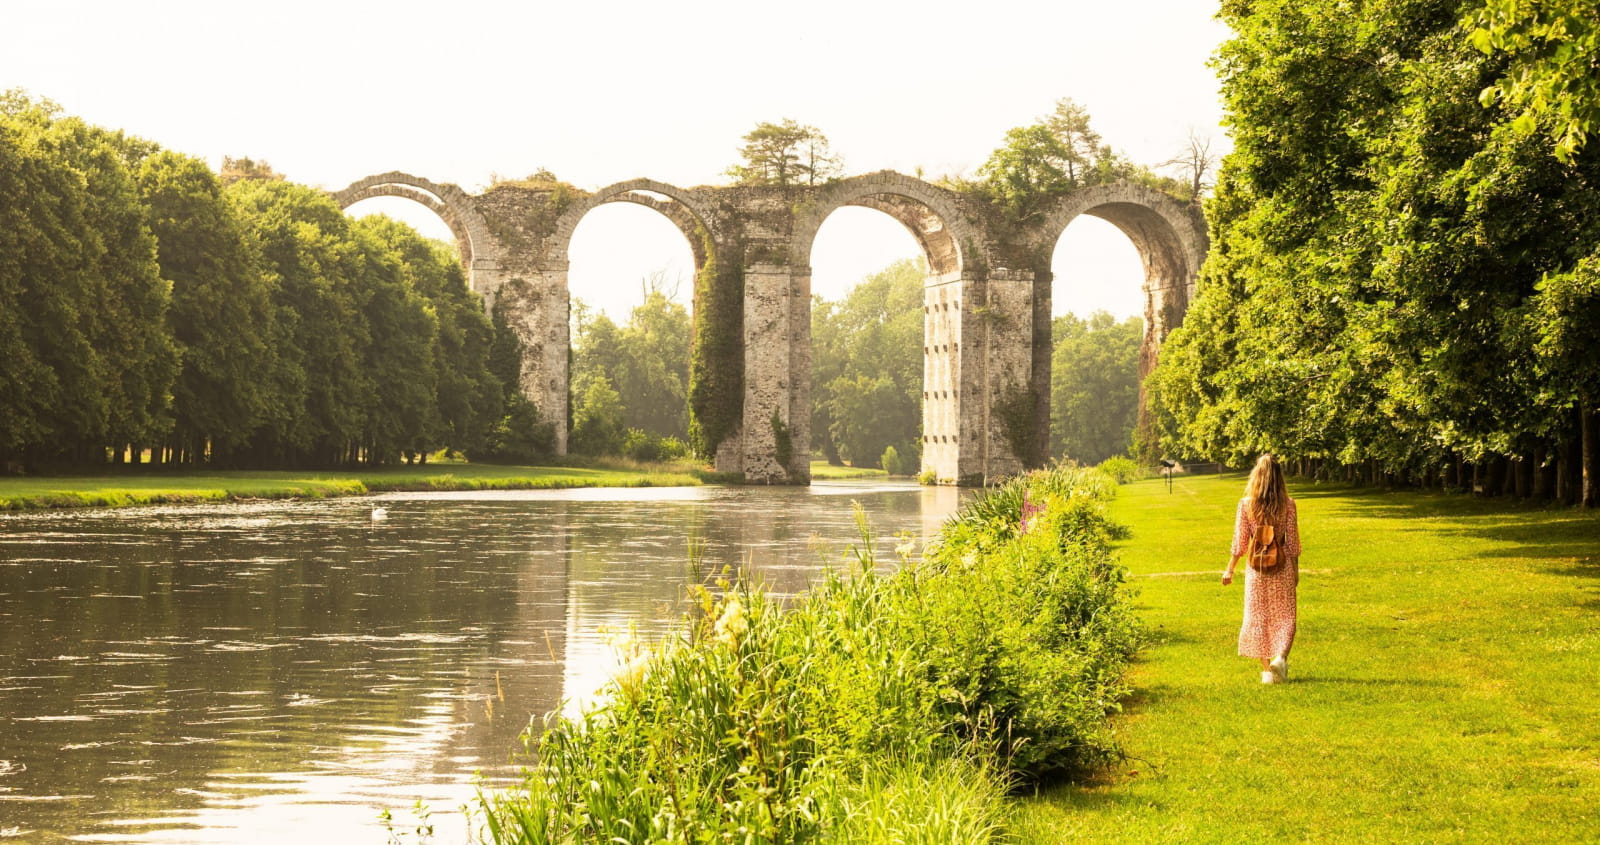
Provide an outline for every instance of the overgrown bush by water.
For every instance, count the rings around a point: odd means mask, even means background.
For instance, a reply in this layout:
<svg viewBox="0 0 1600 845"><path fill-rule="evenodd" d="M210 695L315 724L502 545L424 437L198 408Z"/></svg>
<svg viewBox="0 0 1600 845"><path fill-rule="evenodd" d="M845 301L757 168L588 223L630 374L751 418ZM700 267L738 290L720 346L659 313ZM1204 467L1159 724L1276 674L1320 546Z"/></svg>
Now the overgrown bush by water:
<svg viewBox="0 0 1600 845"><path fill-rule="evenodd" d="M836 573L785 607L745 584L704 591L684 632L634 656L606 689L604 703L575 718L558 717L540 738L526 737L537 759L518 789L481 796L485 838L497 842L986 842L1003 840L1007 819L1006 790L1051 777L1083 773L1117 755L1107 718L1127 691L1123 672L1141 637L1121 571L1108 550L1117 530L1102 511L1114 485L1099 471L1061 467L1020 478L974 501L952 518L923 558L914 561L909 540L895 547L903 565L891 575L876 572L878 553L862 516L863 544L855 550L851 573Z"/></svg>

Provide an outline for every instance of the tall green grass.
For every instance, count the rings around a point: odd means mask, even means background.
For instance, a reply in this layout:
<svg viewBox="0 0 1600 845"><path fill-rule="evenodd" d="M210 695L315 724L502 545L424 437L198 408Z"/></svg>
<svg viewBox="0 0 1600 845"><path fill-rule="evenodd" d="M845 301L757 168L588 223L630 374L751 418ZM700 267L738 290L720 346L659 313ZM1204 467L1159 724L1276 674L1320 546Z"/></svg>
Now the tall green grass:
<svg viewBox="0 0 1600 845"><path fill-rule="evenodd" d="M848 572L832 572L807 594L783 607L744 583L704 591L684 632L634 656L609 686L603 704L525 738L536 760L518 789L481 795L485 837L496 842L983 843L1003 840L1007 823L1006 791L1024 784L1094 769L1117 755L1106 718L1127 691L1121 674L1140 637L1119 568L1109 558L1113 528L1102 510L1111 485L1094 470L1058 469L1017 480L963 510L921 560L913 561L908 540L896 548L904 565L889 577L876 574L876 549L866 532ZM1032 503L1025 527L1023 502Z"/></svg>

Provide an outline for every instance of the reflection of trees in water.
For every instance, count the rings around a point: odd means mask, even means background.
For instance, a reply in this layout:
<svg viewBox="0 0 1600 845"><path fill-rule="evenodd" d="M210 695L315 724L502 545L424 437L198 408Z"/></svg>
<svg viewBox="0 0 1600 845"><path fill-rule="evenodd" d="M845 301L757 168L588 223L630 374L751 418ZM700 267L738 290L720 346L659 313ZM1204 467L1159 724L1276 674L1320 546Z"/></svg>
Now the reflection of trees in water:
<svg viewBox="0 0 1600 845"><path fill-rule="evenodd" d="M94 808L118 807L113 818L217 817L257 812L239 804L241 795L308 792L321 801L351 800L364 821L377 803L389 803L384 784L427 784L459 779L463 756L480 760L487 772L504 765L529 712L545 712L557 703L564 627L563 505L548 512L540 530L498 531L396 504L390 521L372 525L364 508L268 510L265 517L166 515L147 523L136 516L54 519L47 535L27 541L28 557L80 560L5 564L0 605L0 671L11 690L0 692L0 711L28 727L7 741L5 755L29 767L4 785L25 795L84 795ZM86 816L81 802L7 802L24 829L82 831Z"/></svg>
<svg viewBox="0 0 1600 845"><path fill-rule="evenodd" d="M206 828L308 823L367 824L377 806L400 807L423 795L444 811L460 800L471 771L510 774L519 735L529 722L604 681L608 656L598 629L636 622L644 635L664 633L681 619L688 585L713 581L725 570L781 593L799 593L826 563L839 563L856 534L849 501L860 499L887 551L895 531L926 532L943 518L925 514L953 490L821 495L813 489L711 491L699 502L388 502L389 520L373 524L363 504L337 503L158 510L0 522L0 715L14 719L0 757L28 765L0 784L23 796L84 795L78 802L5 802L8 823L39 831L84 832L102 819L130 836L142 829L121 820L151 818L151 835L179 820ZM690 565L689 538L704 540L699 566Z"/></svg>

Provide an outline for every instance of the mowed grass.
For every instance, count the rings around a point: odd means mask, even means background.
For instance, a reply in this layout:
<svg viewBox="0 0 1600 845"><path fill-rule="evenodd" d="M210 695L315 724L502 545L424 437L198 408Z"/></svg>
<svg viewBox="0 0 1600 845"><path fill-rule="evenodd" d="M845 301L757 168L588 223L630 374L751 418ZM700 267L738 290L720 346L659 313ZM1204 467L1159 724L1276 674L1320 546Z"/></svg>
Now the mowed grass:
<svg viewBox="0 0 1600 845"><path fill-rule="evenodd" d="M825 461L812 461L810 465L811 477L815 480L835 480L865 478L884 478L888 476L887 472L881 469L866 467L859 468L850 466L834 466Z"/></svg>
<svg viewBox="0 0 1600 845"><path fill-rule="evenodd" d="M1291 483L1304 537L1298 639L1290 660L1291 684L1262 686L1256 661L1235 656L1244 578L1219 586L1243 475L1176 479L1172 493L1157 479L1121 487L1112 513L1133 531L1120 548L1153 638L1133 671L1137 693L1117 723L1128 760L1093 783L1057 787L1015 804L1018 840L1027 843L1108 842L1600 842L1600 514L1465 497Z"/></svg>
<svg viewBox="0 0 1600 845"><path fill-rule="evenodd" d="M504 466L462 463L443 463L386 469L322 472L257 471L164 471L153 468L113 474L36 477L0 477L0 511L72 507L114 507L147 504L285 498L319 498L394 491L497 489L548 489L582 487L694 486L717 477L689 466L640 464L593 468Z"/></svg>

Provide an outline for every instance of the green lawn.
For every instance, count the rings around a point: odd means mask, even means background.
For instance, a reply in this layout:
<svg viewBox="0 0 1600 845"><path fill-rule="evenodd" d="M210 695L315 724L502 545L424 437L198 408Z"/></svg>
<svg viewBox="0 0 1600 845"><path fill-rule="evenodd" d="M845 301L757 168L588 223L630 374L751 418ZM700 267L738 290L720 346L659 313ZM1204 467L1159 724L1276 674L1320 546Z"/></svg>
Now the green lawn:
<svg viewBox="0 0 1600 845"><path fill-rule="evenodd" d="M860 468L849 466L834 466L825 461L813 461L810 466L811 470L811 475L814 480L834 480L875 477L880 478L887 478L887 474L883 469L869 468Z"/></svg>
<svg viewBox="0 0 1600 845"><path fill-rule="evenodd" d="M1136 694L1117 721L1128 760L1097 782L1049 790L1017 804L1020 842L1600 842L1600 514L1449 496L1294 484L1304 540L1298 641L1290 661L1290 685L1262 686L1256 662L1234 654L1243 579L1224 589L1219 583L1243 476L1177 478L1172 494L1156 479L1122 487L1112 510L1133 532L1121 548L1153 638L1135 669Z"/></svg>
<svg viewBox="0 0 1600 845"><path fill-rule="evenodd" d="M36 477L0 477L0 510L129 505L262 498L316 498L402 490L524 489L606 486L692 486L716 477L688 466L648 465L601 468L503 466L461 463L444 463L388 469L321 472L134 470L113 474Z"/></svg>

